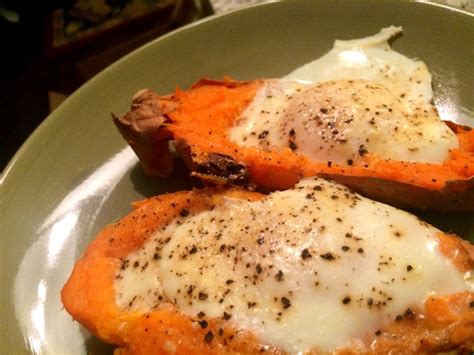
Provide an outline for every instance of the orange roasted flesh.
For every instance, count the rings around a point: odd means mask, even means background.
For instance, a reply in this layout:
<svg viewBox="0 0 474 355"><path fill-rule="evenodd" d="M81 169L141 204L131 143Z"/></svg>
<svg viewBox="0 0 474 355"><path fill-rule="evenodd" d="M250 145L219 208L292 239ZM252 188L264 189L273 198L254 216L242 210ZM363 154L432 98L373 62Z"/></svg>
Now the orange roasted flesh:
<svg viewBox="0 0 474 355"><path fill-rule="evenodd" d="M117 305L114 284L117 274L125 257L145 244L154 232L181 216L183 210L190 216L219 205L227 197L257 201L265 196L258 193L241 190L198 189L159 196L135 204L135 210L121 220L106 227L90 245L77 263L61 294L63 304L72 317L105 342L118 345L117 354L249 354L259 353L280 354L280 350L260 343L252 333L232 326L221 318L208 318L190 317L184 314L169 300L163 300L160 307L144 313L122 309ZM337 350L337 354L368 354L390 353L411 354L456 349L466 352L474 346L474 294L468 291L455 294L427 298L423 307L414 306L382 326L379 330L353 342L350 349ZM471 270L474 264L474 247L456 236L439 235L440 252L462 271Z"/></svg>
<svg viewBox="0 0 474 355"><path fill-rule="evenodd" d="M172 95L160 96L148 90L142 90L134 96L130 112L122 118L113 118L122 135L135 151L148 175L167 176L172 169L172 156L169 150L169 141L174 141L178 154L182 156L194 175L216 184L232 183L244 186L257 186L264 190L284 189L292 186L303 177L316 175L338 181L366 196L401 207L413 207L422 209L470 211L474 210L474 129L446 122L459 139L459 148L450 152L450 159L441 164L416 163L379 159L375 156L367 157L366 165L340 165L317 162L287 149L276 151L264 151L251 147L241 147L228 138L228 132L240 114L252 100L263 81L239 82L228 79L221 81L203 79L186 91L178 90Z"/></svg>

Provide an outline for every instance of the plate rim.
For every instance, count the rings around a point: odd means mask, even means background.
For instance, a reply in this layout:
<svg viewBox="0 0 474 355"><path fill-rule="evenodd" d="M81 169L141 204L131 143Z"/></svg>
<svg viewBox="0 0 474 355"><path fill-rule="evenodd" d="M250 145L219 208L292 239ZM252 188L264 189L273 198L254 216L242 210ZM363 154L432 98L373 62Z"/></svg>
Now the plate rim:
<svg viewBox="0 0 474 355"><path fill-rule="evenodd" d="M229 16L233 16L237 13L242 13L260 7L279 6L282 2L272 2L248 6L234 11L213 15L192 23L186 25L154 39L134 50L108 66L94 76L75 91L54 111L47 115L44 119L33 131L14 154L0 174L0 216L1 221L4 214L1 207L11 201L11 197L7 188L7 183L10 183L15 174L23 169L21 165L25 153L38 147L43 147L49 141L44 142L44 138L48 136L48 132L56 125L60 125L64 118L62 112L69 102L74 101L78 97L97 81L99 81L118 66L133 56L158 42L165 41L171 37L205 23ZM468 16L474 20L474 14L463 10L440 4L426 2L418 0L408 1L418 5L439 7ZM7 303L11 302L11 294L4 290L1 296L3 306ZM0 340L3 339L7 340L6 346L10 337L6 332L4 338L1 335ZM373 0L366 0L361 3L373 3ZM390 0L384 0L385 3L394 3ZM0 272L2 280L4 279L4 274ZM14 189L18 185L13 182ZM26 349L25 344L19 345ZM52 136L51 140L55 140Z"/></svg>

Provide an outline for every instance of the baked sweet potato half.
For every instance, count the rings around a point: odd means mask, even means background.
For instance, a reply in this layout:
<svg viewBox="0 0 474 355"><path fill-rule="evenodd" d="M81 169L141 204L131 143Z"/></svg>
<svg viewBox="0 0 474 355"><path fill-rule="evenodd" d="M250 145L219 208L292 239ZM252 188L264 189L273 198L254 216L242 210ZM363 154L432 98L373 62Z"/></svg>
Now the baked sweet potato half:
<svg viewBox="0 0 474 355"><path fill-rule="evenodd" d="M106 227L90 245L75 267L61 294L65 309L78 321L103 341L118 345L117 354L201 354L308 353L369 354L392 353L415 354L454 350L461 352L474 349L474 297L472 278L474 246L452 235L447 235L403 211L364 198L341 185L320 179L306 178L290 190L275 192L267 196L245 190L204 189L167 194L136 203L135 210L121 220Z"/></svg>
<svg viewBox="0 0 474 355"><path fill-rule="evenodd" d="M474 210L474 130L446 121L446 130L455 134L459 146L449 150L445 161L434 163L415 162L381 158L361 144L354 149L358 160L348 159L342 163L326 160L318 161L296 151L295 130L289 129L287 146L267 149L243 145L230 138L230 130L237 124L242 114L254 99L258 91L267 81L238 82L229 79L221 81L203 79L186 91L178 89L174 94L163 96L158 95L149 90L141 90L134 96L131 110L123 117L114 117L114 121L122 135L135 151L148 175L167 176L172 168L172 157L168 143L173 140L177 153L183 157L193 174L205 180L220 184L228 182L244 186L257 186L265 190L284 189L292 186L303 177L316 175L336 180L371 198L402 207L413 207L422 209L470 211ZM331 133L338 144L347 144L345 137L336 129L332 129ZM251 132L261 142L268 135L268 131ZM380 112L375 112L369 123L373 125ZM407 146L406 152L411 153L419 149ZM329 115L326 108L320 108L321 115ZM423 128L419 128L418 135L423 137ZM382 103L388 113L392 110ZM327 121L329 128L334 123ZM322 119L315 124L322 125ZM394 132L400 127L394 126Z"/></svg>

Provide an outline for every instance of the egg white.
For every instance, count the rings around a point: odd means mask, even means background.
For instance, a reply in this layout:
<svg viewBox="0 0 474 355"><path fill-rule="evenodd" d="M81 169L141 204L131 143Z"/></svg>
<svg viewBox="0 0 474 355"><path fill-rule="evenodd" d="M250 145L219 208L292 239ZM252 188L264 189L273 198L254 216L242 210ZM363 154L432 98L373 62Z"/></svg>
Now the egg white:
<svg viewBox="0 0 474 355"><path fill-rule="evenodd" d="M230 325L253 332L260 342L291 353L313 349L327 351L350 345L350 341L375 331L405 312L410 307L421 307L429 295L439 296L473 290L473 284L438 249L437 229L400 210L365 198L334 182L311 178L302 181L292 189L273 193L257 202L229 198L211 210L180 218L153 234L145 245L125 258L124 267L117 272L115 284L116 300L119 307L135 312L147 312L170 302L186 315L197 318L199 314L228 321Z"/></svg>
<svg viewBox="0 0 474 355"><path fill-rule="evenodd" d="M322 57L297 69L282 79L268 80L258 91L254 99L241 115L229 133L229 138L244 147L257 147L263 150L277 150L285 147L319 162L329 161L340 164L363 164L365 155L369 153L383 159L412 162L441 164L450 157L450 150L458 148L459 143L456 136L440 118L432 104L431 76L423 61L414 60L392 50L387 41L401 31L401 27L390 27L373 36L356 40L336 41L333 49Z"/></svg>
<svg viewBox="0 0 474 355"><path fill-rule="evenodd" d="M362 79L376 82L386 87L395 95L410 101L430 103L433 97L431 74L423 61L409 58L393 50L387 41L392 38L402 33L402 28L392 26L383 29L377 34L365 38L349 40L336 40L332 49L323 56L296 69L283 78L291 80L302 80L314 82L322 82L341 79Z"/></svg>

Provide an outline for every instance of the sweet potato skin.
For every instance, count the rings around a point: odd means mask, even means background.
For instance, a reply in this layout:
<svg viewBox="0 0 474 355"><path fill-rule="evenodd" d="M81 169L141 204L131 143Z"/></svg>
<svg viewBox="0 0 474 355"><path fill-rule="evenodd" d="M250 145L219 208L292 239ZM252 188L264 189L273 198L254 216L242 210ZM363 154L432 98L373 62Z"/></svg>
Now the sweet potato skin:
<svg viewBox="0 0 474 355"><path fill-rule="evenodd" d="M233 124L238 116L251 100L262 81L238 82L228 79L221 81L203 79L186 92L178 90L172 95L162 97L147 90L135 95L130 113L122 117L114 117L115 123L124 137L136 152L149 175L167 176L170 170L169 164L161 164L170 157L168 148L162 141L169 140L177 141L177 151L186 161L193 174L208 182L219 184L228 182L250 187L257 186L266 191L289 188L305 176L319 175L345 184L364 195L396 206L445 211L474 211L474 130L448 122L449 127L456 133L460 142L460 149L451 152L451 159L443 164L418 164L381 160L367 156L367 166L342 166L317 163L286 149L276 152L262 152L255 148L239 147L227 138L227 131ZM140 129L139 124L143 115L139 112L155 106L163 106L154 121L163 123L148 129ZM215 154L219 154L228 164L208 169ZM239 176L230 176L226 166L240 166ZM148 144L140 142L153 142Z"/></svg>
<svg viewBox="0 0 474 355"><path fill-rule="evenodd" d="M145 243L155 230L169 223L185 209L192 214L219 204L227 196L255 201L264 197L258 193L241 190L202 189L163 195L136 203L135 210L118 222L107 226L90 245L77 263L60 296L66 310L77 320L103 341L120 346L116 354L161 354L165 353L188 354L257 354L265 346L265 353L282 354L279 350L260 344L252 334L230 327L221 319L207 319L209 325L204 329L193 319L182 314L170 303L164 302L162 307L144 314L124 311L117 306L114 287L115 277L122 259ZM340 349L339 354L383 353L387 352L409 354L455 349L466 350L474 348L474 293L465 292L447 296L427 299L423 309L414 307L397 319L382 326L377 334L367 334L364 338L354 341L350 349ZM474 246L456 237L439 235L440 251L462 271L474 268ZM212 340L207 336L208 332L212 332Z"/></svg>
<svg viewBox="0 0 474 355"><path fill-rule="evenodd" d="M335 174L329 174L321 173L320 177L332 179L364 195L383 202L403 208L416 208L424 210L435 209L442 211L470 211L474 210L474 178L462 181L449 181L442 190L427 190L421 187L397 181L370 177Z"/></svg>

